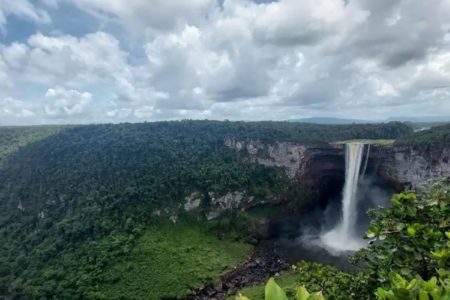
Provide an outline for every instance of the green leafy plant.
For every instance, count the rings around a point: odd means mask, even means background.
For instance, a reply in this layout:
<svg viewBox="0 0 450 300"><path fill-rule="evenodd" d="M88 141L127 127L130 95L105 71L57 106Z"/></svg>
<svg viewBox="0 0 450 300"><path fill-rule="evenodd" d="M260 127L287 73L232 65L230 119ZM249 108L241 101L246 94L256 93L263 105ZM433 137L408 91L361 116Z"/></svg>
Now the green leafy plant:
<svg viewBox="0 0 450 300"><path fill-rule="evenodd" d="M346 272L339 270L332 266L322 264L303 261L291 266L291 270L280 273L280 276L276 278L278 284L286 294L289 299L298 299L299 295L304 295L304 290L309 291L320 291L329 299L344 300L375 299L374 290L367 285L368 277L366 273L360 271ZM264 299L265 295L265 286L259 285L251 287L239 291L244 295L254 300ZM312 297L320 296L316 293L310 293ZM316 299L314 298L305 298L308 299Z"/></svg>
<svg viewBox="0 0 450 300"><path fill-rule="evenodd" d="M439 270L439 279L433 277L427 281L424 280L419 276L409 281L405 279L399 274L393 273L390 276L390 289L378 288L376 292L376 296L380 300L427 300L431 299L436 300L450 300L450 291L449 272L444 270Z"/></svg>
<svg viewBox="0 0 450 300"><path fill-rule="evenodd" d="M397 273L391 273L389 276L389 286L387 289L380 287L376 290L375 295L378 300L450 300L450 272L443 269L438 269L438 277L433 277L427 281L424 280L418 275L413 279L409 281ZM322 292L309 293L305 286L297 287L294 296L289 298L284 290L275 282L274 278L270 278L266 284L264 290L265 300L326 300ZM234 300L249 300L251 299L239 293ZM355 299L368 299L367 295L358 294ZM347 292L347 298L342 299L352 299L353 297ZM345 293L346 287L341 285L341 290ZM333 296L327 299L335 299Z"/></svg>
<svg viewBox="0 0 450 300"><path fill-rule="evenodd" d="M285 293L276 283L274 279L275 278L270 278L265 287L265 300L288 300L288 299Z"/></svg>
<svg viewBox="0 0 450 300"><path fill-rule="evenodd" d="M274 278L270 278L268 282L266 283L265 288L265 300L289 300L284 290L275 282ZM325 300L325 299L321 292L309 293L307 289L303 286L296 288L295 300ZM238 300L251 300L241 294L238 294L235 299Z"/></svg>
<svg viewBox="0 0 450 300"><path fill-rule="evenodd" d="M374 242L371 246L358 252L353 258L356 262L365 261L374 284L389 282L391 272L395 272L411 280L417 274L425 278L430 278L437 275L437 268L450 268L450 182L448 178L430 183L423 192L417 194L413 192L406 192L394 195L391 200L392 206L386 209L371 211L370 215L373 219L366 236Z"/></svg>

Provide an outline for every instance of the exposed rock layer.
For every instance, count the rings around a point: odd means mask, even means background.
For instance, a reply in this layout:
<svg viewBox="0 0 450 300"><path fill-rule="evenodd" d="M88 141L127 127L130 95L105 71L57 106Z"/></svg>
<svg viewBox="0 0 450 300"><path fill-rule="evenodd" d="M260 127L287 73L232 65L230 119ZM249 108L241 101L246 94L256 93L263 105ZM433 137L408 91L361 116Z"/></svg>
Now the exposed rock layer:
<svg viewBox="0 0 450 300"><path fill-rule="evenodd" d="M449 161L450 153L450 147L446 148L423 151L419 151L409 147L392 147L384 149L384 154L380 157L381 161L380 166L378 170L378 174L390 182L407 186L417 187L426 181L430 179L450 176L450 165Z"/></svg>
<svg viewBox="0 0 450 300"><path fill-rule="evenodd" d="M290 179L317 187L322 191L328 189L332 186L342 184L345 171L345 150L343 144L325 145L306 145L289 142L278 142L274 144L265 144L260 141L237 141L233 139L228 139L224 142L226 146L244 154L244 160L251 163L257 163L268 166L285 167L286 174ZM415 150L410 147L403 147L372 145L369 156L367 172L376 174L387 183L397 187L411 186L415 187L430 179L450 176L450 146L445 148L422 151Z"/></svg>

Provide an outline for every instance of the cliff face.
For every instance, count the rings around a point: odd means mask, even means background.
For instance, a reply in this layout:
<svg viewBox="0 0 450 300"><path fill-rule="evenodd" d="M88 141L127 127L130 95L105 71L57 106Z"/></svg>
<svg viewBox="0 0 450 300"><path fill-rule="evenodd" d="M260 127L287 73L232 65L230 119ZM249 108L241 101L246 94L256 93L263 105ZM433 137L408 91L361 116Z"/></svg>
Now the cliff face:
<svg viewBox="0 0 450 300"><path fill-rule="evenodd" d="M262 164L268 166L284 167L288 177L294 181L314 186L325 192L331 192L343 184L345 173L345 150L343 144L317 146L283 142L272 144L265 144L259 141L238 141L231 139L227 139L224 145L244 154L244 158L247 162ZM420 151L407 147L381 146L372 145L370 149L367 172L377 174L380 180L400 189L406 186L417 186L430 179L450 176L450 147L428 151Z"/></svg>
<svg viewBox="0 0 450 300"><path fill-rule="evenodd" d="M259 141L249 140L251 141L237 141L232 139L228 139L224 142L226 146L244 154L243 159L249 163L256 163L267 166L283 167L286 171L286 175L291 179L304 183L314 184L328 177L341 177L345 169L345 163L344 148L339 145L322 145L318 146L298 144L289 142L278 142L274 144L265 144Z"/></svg>
<svg viewBox="0 0 450 300"><path fill-rule="evenodd" d="M226 146L246 155L245 160L251 163L256 163L267 166L285 167L287 176L292 179L296 177L301 167L301 163L305 160L305 153L308 149L306 146L299 144L284 142L279 142L275 144L265 144L257 140L243 141L237 141L233 139L228 139L224 141Z"/></svg>
<svg viewBox="0 0 450 300"><path fill-rule="evenodd" d="M419 151L409 147L391 147L384 150L380 158L381 162L378 170L378 174L390 182L404 186L410 186L415 187L419 186L424 182L430 179L450 176L450 165L449 161L450 155L450 148L435 149L432 151Z"/></svg>
<svg viewBox="0 0 450 300"><path fill-rule="evenodd" d="M337 144L307 145L288 142L278 142L270 144L264 143L258 140L251 140L241 141L233 139L225 139L225 146L230 148L239 153L243 163L255 163L267 166L271 166L284 168L287 176L292 182L292 186L304 185L311 186L319 192L318 199L319 203L315 202L315 205L325 203L341 192L345 179L345 144ZM400 191L405 187L417 187L428 180L446 176L450 176L450 147L428 151L418 151L408 147L401 147L378 145L371 145L365 147L364 154L364 161L366 161L364 169L366 174L375 175L372 179L379 184L389 186ZM220 205L208 215L208 218L215 218L227 209L242 207L242 204L248 203L242 193L232 193L219 199L235 200L225 202L233 205ZM369 154L368 161L365 160L368 152Z"/></svg>
<svg viewBox="0 0 450 300"><path fill-rule="evenodd" d="M319 199L327 199L329 196L340 192L344 183L345 171L345 151L343 145L307 145L288 142L279 142L272 144L266 144L256 140L242 141L228 139L224 142L226 146L240 153L244 162L261 164L267 166L272 166L285 168L286 174L293 183L293 185L305 185L315 188L319 193Z"/></svg>

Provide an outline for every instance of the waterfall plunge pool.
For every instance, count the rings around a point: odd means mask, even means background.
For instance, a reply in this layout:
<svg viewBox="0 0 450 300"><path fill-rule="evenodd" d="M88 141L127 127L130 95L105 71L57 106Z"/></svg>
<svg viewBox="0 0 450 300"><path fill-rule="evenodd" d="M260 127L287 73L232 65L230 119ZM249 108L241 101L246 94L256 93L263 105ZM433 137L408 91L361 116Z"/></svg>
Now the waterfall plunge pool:
<svg viewBox="0 0 450 300"><path fill-rule="evenodd" d="M366 246L367 242L363 238L369 222L366 212L370 208L382 207L388 205L390 196L394 192L392 188L377 179L375 174L367 169L368 158L370 150L370 145L359 142L348 142L346 146L344 184L340 192L329 197L325 209L318 208L312 211L299 215L293 216L274 222L271 232L275 239L275 252L289 263L293 263L303 260L320 262L334 265L342 269L350 269L354 267L348 262L348 257L358 249Z"/></svg>

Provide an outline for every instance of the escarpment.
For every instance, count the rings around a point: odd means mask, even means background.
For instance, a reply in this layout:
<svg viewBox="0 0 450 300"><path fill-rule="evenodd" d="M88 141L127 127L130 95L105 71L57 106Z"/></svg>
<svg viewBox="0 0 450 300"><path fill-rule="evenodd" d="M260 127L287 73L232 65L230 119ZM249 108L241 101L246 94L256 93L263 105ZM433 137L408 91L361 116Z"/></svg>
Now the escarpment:
<svg viewBox="0 0 450 300"><path fill-rule="evenodd" d="M225 140L225 145L239 153L243 162L260 164L266 166L272 166L284 168L286 174L292 182L316 187L323 196L340 190L344 182L345 164L345 154L343 145L337 143L316 145L288 142L277 142L269 144L256 140L240 141L229 138ZM428 180L443 177L450 175L450 147L443 147L431 150L418 150L411 146L381 145L374 144L369 146L364 155L368 155L367 163L363 171L372 175L378 180L398 189L409 186L416 188Z"/></svg>

